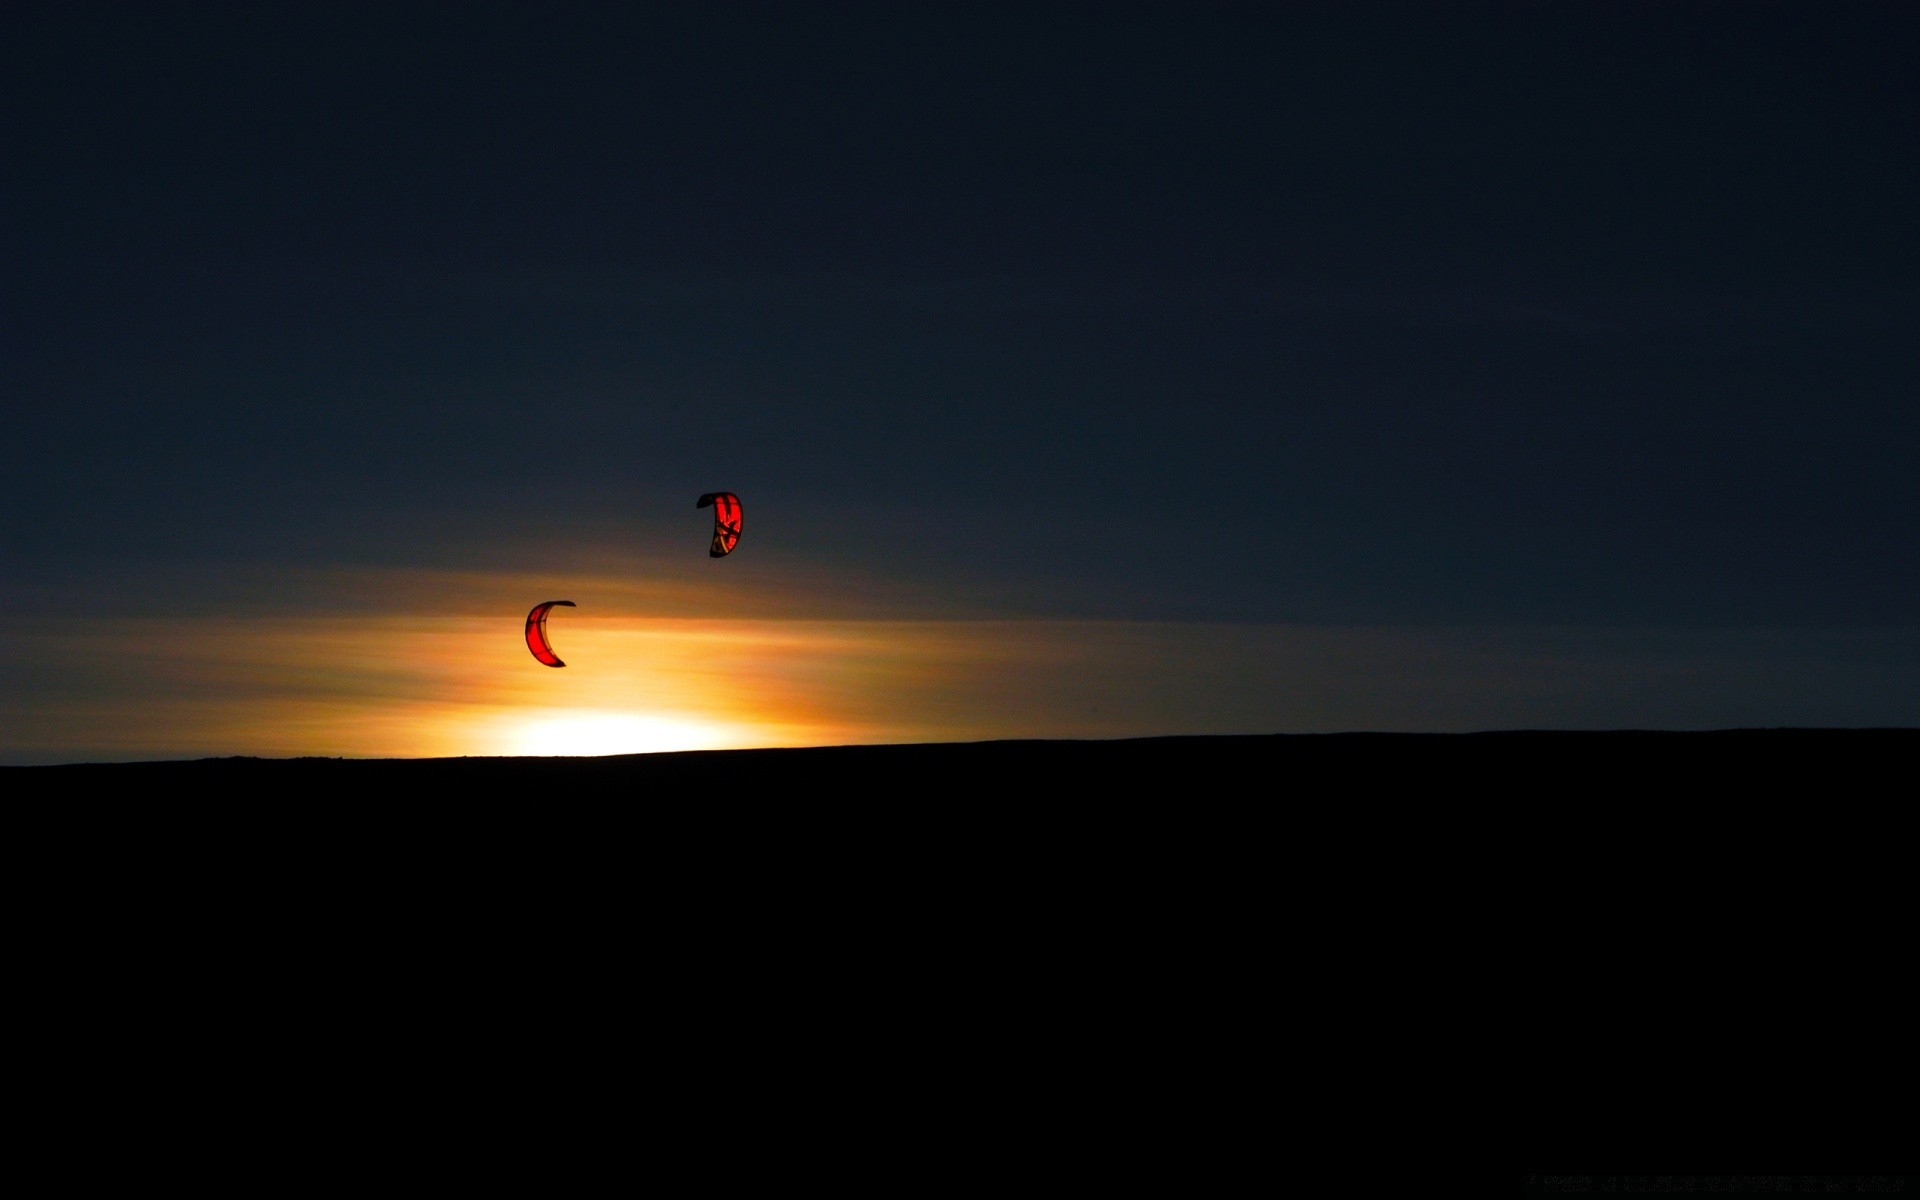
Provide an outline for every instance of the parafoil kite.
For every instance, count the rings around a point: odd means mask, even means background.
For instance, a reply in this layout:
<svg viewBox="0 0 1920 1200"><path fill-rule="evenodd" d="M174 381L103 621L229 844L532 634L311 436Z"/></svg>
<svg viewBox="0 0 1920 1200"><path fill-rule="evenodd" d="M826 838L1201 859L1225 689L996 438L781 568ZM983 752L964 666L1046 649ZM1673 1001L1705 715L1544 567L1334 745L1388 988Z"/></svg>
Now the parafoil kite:
<svg viewBox="0 0 1920 1200"><path fill-rule="evenodd" d="M576 607L573 601L555 600L540 603L529 612L526 622L525 635L528 648L537 660L550 667L562 667L566 665L554 652L546 636L546 626L549 610L557 606Z"/></svg>
<svg viewBox="0 0 1920 1200"><path fill-rule="evenodd" d="M742 525L742 507L737 496L729 492L704 493L697 502L696 508L713 507L715 524L709 553L712 558L724 557L736 547L740 538Z"/></svg>

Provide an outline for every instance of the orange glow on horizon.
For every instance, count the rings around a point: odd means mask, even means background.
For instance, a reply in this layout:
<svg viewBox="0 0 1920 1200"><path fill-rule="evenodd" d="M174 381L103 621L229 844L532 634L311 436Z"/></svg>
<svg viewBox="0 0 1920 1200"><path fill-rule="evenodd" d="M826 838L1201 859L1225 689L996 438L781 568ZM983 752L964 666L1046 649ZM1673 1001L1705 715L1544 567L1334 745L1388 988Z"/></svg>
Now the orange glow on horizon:
<svg viewBox="0 0 1920 1200"><path fill-rule="evenodd" d="M62 663L62 673L117 676L112 698L46 696L4 740L23 745L90 727L87 757L226 756L428 757L609 754L865 741L852 725L821 716L789 683L794 657L822 652L813 638L761 627L780 624L580 615L569 612L568 627L553 634L569 665L558 669L542 665L528 651L520 619L394 616L233 618L215 621L101 620L43 643L41 652Z"/></svg>
<svg viewBox="0 0 1920 1200"><path fill-rule="evenodd" d="M819 616L825 590L754 588L760 611L711 602L715 588L587 575L525 576L405 571L291 574L245 595L210 597L172 617L62 615L0 645L0 668L15 685L0 697L0 762L77 762L232 756L406 758L635 754L708 749L1383 729L1457 730L1595 722L1594 712L1646 715L1646 689L1671 685L1670 644L1632 631L1446 630L936 617L870 613L878 588ZM576 600L547 630L565 667L545 667L528 651L526 605L553 595ZM1831 650L1780 635L1771 660L1803 662L1801 693L1818 692ZM1708 728L1723 709L1680 696L1666 721ZM260 611L298 596L324 596L331 612ZM1735 651L1705 641L1676 662L1715 664ZM1860 635L1877 655L1910 653L1896 635ZM1584 664L1580 691L1567 692L1568 664ZM1595 709L1598 687L1615 707Z"/></svg>
<svg viewBox="0 0 1920 1200"><path fill-rule="evenodd" d="M633 754L684 750L963 741L1018 737L1109 737L1181 732L1218 720L1164 684L1129 701L1130 681L1191 657L1145 626L1030 621L715 619L598 612L592 593L568 588L580 601L550 633L566 667L545 667L528 652L522 608L495 615L228 616L211 620L97 617L45 628L10 649L32 651L34 673L53 684L0 725L0 760L57 752L59 762L226 756L408 758ZM1207 706L1228 703L1216 681L1207 681Z"/></svg>
<svg viewBox="0 0 1920 1200"><path fill-rule="evenodd" d="M568 666L544 667L527 652L521 587L489 583L490 615L472 615L473 596L450 585L436 615L368 612L361 615L208 614L173 618L65 616L0 644L0 668L14 684L0 693L0 763L81 762L232 756L402 758L632 754L681 750L1056 738L1090 739L1196 734L1622 726L1630 719L1678 728L1731 727L1751 718L1713 690L1674 688L1675 680L1717 679L1757 642L1797 696L1844 695L1856 661L1912 662L1916 649L1911 631L1834 631L1675 635L1669 631L1373 628L1038 620L707 618L606 611L616 603L573 581L558 581L580 603L553 637ZM1886 681L1912 677L1896 664Z"/></svg>

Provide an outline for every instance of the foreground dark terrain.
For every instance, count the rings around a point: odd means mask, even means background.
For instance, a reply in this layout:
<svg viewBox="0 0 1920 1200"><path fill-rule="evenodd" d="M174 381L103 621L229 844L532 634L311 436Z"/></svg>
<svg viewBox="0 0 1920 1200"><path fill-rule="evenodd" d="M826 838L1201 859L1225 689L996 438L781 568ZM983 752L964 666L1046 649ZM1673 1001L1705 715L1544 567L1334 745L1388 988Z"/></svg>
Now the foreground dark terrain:
<svg viewBox="0 0 1920 1200"><path fill-rule="evenodd" d="M731 1162L739 1113L778 1112L780 1172L811 1171L952 1135L1021 1145L999 1113L1027 1113L1050 1142L1069 1126L1092 1131L1088 1157L1189 1182L1215 1158L1184 1145L1268 1146L1273 1119L1247 1089L1311 1096L1342 1129L1429 1044L1483 1041L1496 1071L1525 1059L1523 1107L1583 1132L1613 1112L1658 1112L1698 1137L1700 1080L1739 1095L1836 1097L1835 1064L1886 1062L1876 1039L1906 1013L1891 970L1901 953L1907 784L1920 733L1912 730L1213 737L686 753L599 759L222 760L0 769L16 911L15 956L40 1043L60 1048L60 1111L126 1111L139 1126L180 1109L179 1080L223 1080L239 1110L222 1124L270 1145L288 1110L253 1098L294 1094L329 1113L380 1114L408 1141L430 1122L503 1130L507 1147L541 1147L532 1177L547 1181L574 1153L546 1153L549 1122L573 1142L628 1152L637 1125L699 1163ZM1820 1054L1801 1066L1755 1051L1821 1012Z"/></svg>
<svg viewBox="0 0 1920 1200"><path fill-rule="evenodd" d="M695 923L778 894L873 904L943 886L982 904L1000 904L1017 878L1047 888L1104 877L1196 895L1254 893L1330 871L1349 879L1417 859L1420 871L1483 854L1552 876L1564 864L1627 858L1752 858L1777 871L1783 847L1800 854L1811 834L1848 841L1848 854L1876 852L1901 824L1920 728L1225 736L765 749L599 757L394 759L235 759L0 768L8 832L24 865L124 893L145 881L175 896L221 881L230 898L306 887L348 908L386 890L460 892L464 906L590 896L623 910L643 892ZM1463 885L1485 886L1485 871L1461 877Z"/></svg>
<svg viewBox="0 0 1920 1200"><path fill-rule="evenodd" d="M310 789L347 802L381 796L422 799L491 798L571 802L601 798L666 800L658 787L692 788L675 794L676 803L931 797L961 789L977 800L1146 798L1206 801L1298 799L1303 785L1367 795L1383 788L1518 798L1623 786L1638 793L1684 789L1707 792L1737 784L1848 786L1873 767L1898 765L1920 750L1920 729L1743 729L1706 732L1498 732L1467 734L1348 733L1323 735L1193 736L1090 741L1042 740L686 752L599 757L398 759L244 758L0 768L20 790L108 789L121 796L187 789L197 795L286 796Z"/></svg>

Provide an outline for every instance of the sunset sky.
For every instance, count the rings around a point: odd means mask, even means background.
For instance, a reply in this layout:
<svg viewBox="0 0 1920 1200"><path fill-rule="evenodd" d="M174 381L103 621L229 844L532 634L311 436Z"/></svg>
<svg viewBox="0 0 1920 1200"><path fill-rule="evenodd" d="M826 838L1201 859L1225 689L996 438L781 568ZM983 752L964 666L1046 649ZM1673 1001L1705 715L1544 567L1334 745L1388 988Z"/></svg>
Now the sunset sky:
<svg viewBox="0 0 1920 1200"><path fill-rule="evenodd" d="M432 4L12 3L0 10L0 440L1 764L220 755L419 756L1191 733L1920 724L1920 5L1901 3ZM700 493L728 489L746 505L739 551L713 561ZM565 669L535 663L520 636L531 605L564 597L549 626Z"/></svg>

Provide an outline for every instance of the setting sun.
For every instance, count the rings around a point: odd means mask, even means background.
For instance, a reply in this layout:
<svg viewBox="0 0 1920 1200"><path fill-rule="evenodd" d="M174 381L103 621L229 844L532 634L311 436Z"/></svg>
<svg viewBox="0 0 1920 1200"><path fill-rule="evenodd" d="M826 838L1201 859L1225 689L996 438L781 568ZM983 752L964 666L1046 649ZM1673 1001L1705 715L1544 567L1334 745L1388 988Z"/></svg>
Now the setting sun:
<svg viewBox="0 0 1920 1200"><path fill-rule="evenodd" d="M725 748L740 745L742 732L716 723L690 719L590 710L581 710L514 724L501 733L497 754L517 756L595 756Z"/></svg>

